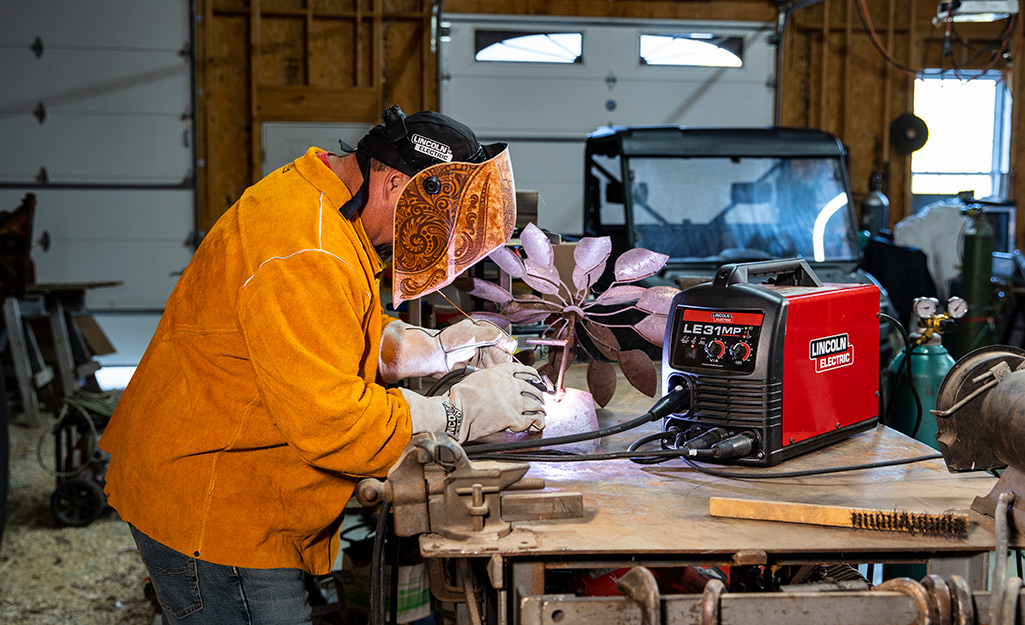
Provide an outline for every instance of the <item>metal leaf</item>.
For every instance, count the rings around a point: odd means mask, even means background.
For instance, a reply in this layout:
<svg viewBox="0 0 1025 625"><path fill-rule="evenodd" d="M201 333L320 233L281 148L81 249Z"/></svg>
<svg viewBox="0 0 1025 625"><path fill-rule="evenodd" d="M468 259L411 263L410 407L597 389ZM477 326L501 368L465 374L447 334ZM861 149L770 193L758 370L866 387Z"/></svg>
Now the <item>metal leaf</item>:
<svg viewBox="0 0 1025 625"><path fill-rule="evenodd" d="M552 313L543 311L532 311L524 310L509 314L508 316L514 323L527 324L542 322L549 317Z"/></svg>
<svg viewBox="0 0 1025 625"><path fill-rule="evenodd" d="M513 295L503 288L490 282L472 277L472 288L467 292L472 296L494 302L500 305L504 305L513 299Z"/></svg>
<svg viewBox="0 0 1025 625"><path fill-rule="evenodd" d="M501 312L511 320L517 323L532 323L544 320L548 315L561 310L561 307L553 303L534 297L525 296L521 298L510 301L504 306Z"/></svg>
<svg viewBox="0 0 1025 625"><path fill-rule="evenodd" d="M619 364L621 370L629 383L639 391L650 397L655 395L658 383L656 368L652 360L640 349L624 351L620 353Z"/></svg>
<svg viewBox="0 0 1025 625"><path fill-rule="evenodd" d="M615 261L615 279L620 282L631 282L651 276L658 272L665 264L668 259L668 255L658 253L642 248L636 248L626 251Z"/></svg>
<svg viewBox="0 0 1025 625"><path fill-rule="evenodd" d="M671 286L657 286L648 288L638 301L635 306L645 312L663 315L668 315L671 305L672 300L680 290Z"/></svg>
<svg viewBox="0 0 1025 625"><path fill-rule="evenodd" d="M514 278L518 278L522 277L524 270L523 262L515 251L511 247L503 246L498 248L489 255L489 259L496 263L500 269Z"/></svg>
<svg viewBox="0 0 1025 625"><path fill-rule="evenodd" d="M612 331L608 328L589 321L585 319L582 324L586 332L598 350L606 357L613 361L618 360L618 356L620 349L620 344Z"/></svg>
<svg viewBox="0 0 1025 625"><path fill-rule="evenodd" d="M562 310L561 305L543 299L532 294L528 294L519 297L512 300L505 305L501 312L507 314L522 310L528 310L554 312L558 312Z"/></svg>
<svg viewBox="0 0 1025 625"><path fill-rule="evenodd" d="M537 263L531 258L527 258L524 262L524 266L526 270L521 279L532 288L544 294L557 294L561 283L558 271L552 264L545 265Z"/></svg>
<svg viewBox="0 0 1025 625"><path fill-rule="evenodd" d="M642 337L653 344L659 346L663 346L666 327L668 318L666 315L652 314L642 319L633 326L633 329Z"/></svg>
<svg viewBox="0 0 1025 625"><path fill-rule="evenodd" d="M638 300L644 293L646 289L643 287L632 285L616 285L611 287L601 294L592 302L587 306L600 305L612 305L630 303Z"/></svg>
<svg viewBox="0 0 1025 625"><path fill-rule="evenodd" d="M511 325L512 321L508 316L502 314L487 312L474 312L469 315L471 319L488 321L493 323L504 330L508 330Z"/></svg>
<svg viewBox="0 0 1025 625"><path fill-rule="evenodd" d="M586 376L589 391L592 395L595 402L599 407L604 407L610 402L614 395L617 383L617 378L614 366L609 363L592 359L588 365Z"/></svg>
<svg viewBox="0 0 1025 625"><path fill-rule="evenodd" d="M554 261L554 255L552 245L546 234L542 230L532 223L528 223L526 227L521 231L520 239L528 258L532 260L539 265L546 266L551 266Z"/></svg>
<svg viewBox="0 0 1025 625"><path fill-rule="evenodd" d="M611 250L611 238L607 237L585 237L579 240L574 249L575 266L572 276L573 283L577 290L583 290L588 288L604 273Z"/></svg>

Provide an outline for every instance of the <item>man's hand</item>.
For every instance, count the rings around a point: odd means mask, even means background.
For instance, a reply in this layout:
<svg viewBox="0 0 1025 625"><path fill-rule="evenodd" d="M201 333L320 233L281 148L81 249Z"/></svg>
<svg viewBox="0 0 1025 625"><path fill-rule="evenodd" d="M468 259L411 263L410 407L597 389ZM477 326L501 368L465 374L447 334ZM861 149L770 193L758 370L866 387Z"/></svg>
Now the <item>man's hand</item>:
<svg viewBox="0 0 1025 625"><path fill-rule="evenodd" d="M541 383L540 376L533 368L515 363L506 363L487 369L474 372L452 387L444 396L424 397L406 389L400 389L409 406L414 433L425 432L445 432L461 443L470 440L474 440L505 429L520 432L528 429L541 430L546 425L542 394L536 385Z"/></svg>
<svg viewBox="0 0 1025 625"><path fill-rule="evenodd" d="M379 361L379 372L385 383L393 383L406 378L422 376L439 376L461 366L468 365L481 369L512 362L517 343L513 337L494 324L487 321L465 319L440 331L421 328L398 321L391 322L384 328Z"/></svg>

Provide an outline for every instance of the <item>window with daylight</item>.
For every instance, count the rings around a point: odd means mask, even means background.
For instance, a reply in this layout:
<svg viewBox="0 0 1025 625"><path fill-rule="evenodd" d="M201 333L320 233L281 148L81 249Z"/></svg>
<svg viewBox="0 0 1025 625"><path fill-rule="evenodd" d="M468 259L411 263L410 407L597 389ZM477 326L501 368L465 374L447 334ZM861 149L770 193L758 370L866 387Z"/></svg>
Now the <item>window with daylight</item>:
<svg viewBox="0 0 1025 625"><path fill-rule="evenodd" d="M928 139L924 146L912 154L912 193L916 195L955 195L962 191L974 191L975 198L991 198L1002 194L1002 183L1008 172L1010 120L1010 96L999 72L975 72L961 71L959 77L947 72L923 73L914 83L914 111L928 126Z"/></svg>
<svg viewBox="0 0 1025 625"><path fill-rule="evenodd" d="M476 30L475 35L475 60L485 62L540 63L573 64L582 62L583 33L577 32L535 32L488 30Z"/></svg>
<svg viewBox="0 0 1025 625"><path fill-rule="evenodd" d="M683 33L681 34L641 34L640 39L640 55L641 63L647 65L658 65L704 67L743 67L743 38L702 33Z"/></svg>

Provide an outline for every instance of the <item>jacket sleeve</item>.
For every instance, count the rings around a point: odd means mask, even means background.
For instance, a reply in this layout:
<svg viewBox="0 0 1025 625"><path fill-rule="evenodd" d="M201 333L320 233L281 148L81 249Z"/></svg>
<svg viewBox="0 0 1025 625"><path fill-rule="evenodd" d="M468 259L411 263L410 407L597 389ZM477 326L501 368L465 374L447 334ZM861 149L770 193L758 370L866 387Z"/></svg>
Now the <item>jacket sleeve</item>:
<svg viewBox="0 0 1025 625"><path fill-rule="evenodd" d="M382 476L398 458L412 436L408 406L399 392L365 380L362 373L375 370L380 337L367 335L368 318L380 312L366 310L371 305L370 286L344 260L320 250L308 250L289 257L267 261L241 289L238 301L239 324L247 345L260 397L285 441L310 465L352 476Z"/></svg>

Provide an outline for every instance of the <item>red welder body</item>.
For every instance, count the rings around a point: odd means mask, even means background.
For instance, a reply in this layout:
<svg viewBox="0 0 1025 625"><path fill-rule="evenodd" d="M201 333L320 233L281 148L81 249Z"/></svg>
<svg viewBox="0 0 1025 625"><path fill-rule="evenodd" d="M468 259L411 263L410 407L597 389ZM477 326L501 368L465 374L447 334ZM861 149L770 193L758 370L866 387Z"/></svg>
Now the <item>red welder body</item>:
<svg viewBox="0 0 1025 625"><path fill-rule="evenodd" d="M878 414L879 348L879 290L872 284L822 284L802 259L726 266L720 269L713 282L682 291L673 300L663 351L664 390L689 382L693 391L690 411L664 419L663 429L679 432L678 440L664 443L669 448L712 428L722 428L731 435L745 433L756 439L752 452L728 462L768 466L875 426ZM775 284L751 284L746 280L757 275L776 275Z"/></svg>

